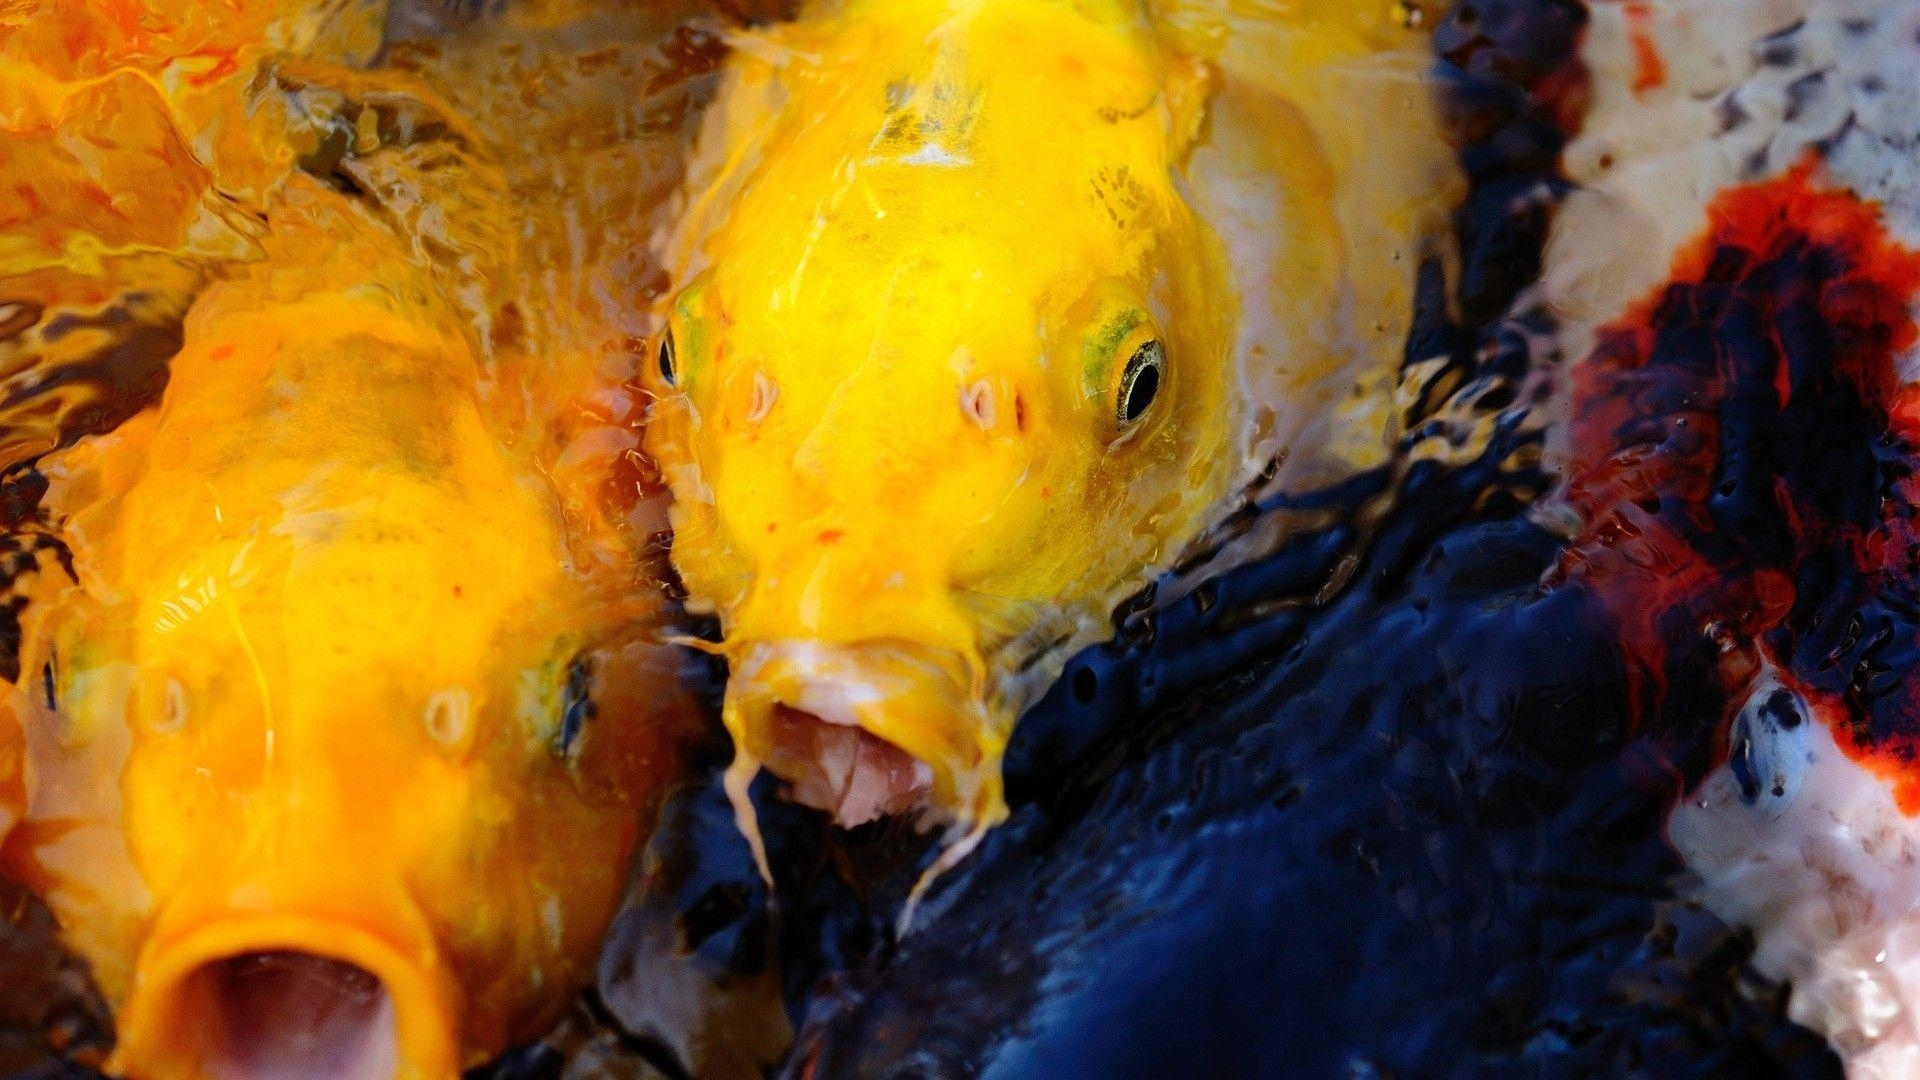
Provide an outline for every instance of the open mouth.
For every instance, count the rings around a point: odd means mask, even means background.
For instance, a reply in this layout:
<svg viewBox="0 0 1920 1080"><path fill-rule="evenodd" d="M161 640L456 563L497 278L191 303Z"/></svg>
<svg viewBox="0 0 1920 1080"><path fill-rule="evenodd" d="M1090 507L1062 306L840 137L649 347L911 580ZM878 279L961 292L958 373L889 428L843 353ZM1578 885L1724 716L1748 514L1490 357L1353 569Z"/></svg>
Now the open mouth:
<svg viewBox="0 0 1920 1080"><path fill-rule="evenodd" d="M397 1077L447 1078L457 1075L458 1039L451 991L428 974L433 965L408 956L380 938L353 927L281 916L217 922L183 939L160 946L143 958L122 1017L120 1039L109 1071L141 1080L392 1080Z"/></svg>
<svg viewBox="0 0 1920 1080"><path fill-rule="evenodd" d="M990 724L969 679L966 658L906 642L878 641L844 644L776 640L743 647L728 689L727 718L730 729L748 755L784 781L790 800L831 813L841 827L853 827L886 816L912 814L946 820L974 816L981 788L988 785L997 801L997 751L989 751Z"/></svg>
<svg viewBox="0 0 1920 1080"><path fill-rule="evenodd" d="M788 797L800 804L830 812L841 827L853 827L886 816L908 813L924 804L932 792L932 768L894 745L848 723L777 703L769 715L767 767L788 781Z"/></svg>
<svg viewBox="0 0 1920 1080"><path fill-rule="evenodd" d="M274 951L244 954L210 962L191 973L182 985L186 1016L197 1021L202 1042L200 1069L209 1080L386 1080L398 1074L399 1054L393 1002L380 978L350 963L302 952Z"/></svg>

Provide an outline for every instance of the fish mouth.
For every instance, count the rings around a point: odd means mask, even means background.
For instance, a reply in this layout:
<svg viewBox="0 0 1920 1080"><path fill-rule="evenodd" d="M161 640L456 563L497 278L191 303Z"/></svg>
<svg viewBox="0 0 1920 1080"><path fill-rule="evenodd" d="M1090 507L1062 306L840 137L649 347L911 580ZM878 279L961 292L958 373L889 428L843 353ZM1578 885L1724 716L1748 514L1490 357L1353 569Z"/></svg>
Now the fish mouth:
<svg viewBox="0 0 1920 1080"><path fill-rule="evenodd" d="M980 699L974 664L963 654L898 640L834 644L806 641L755 642L737 649L723 713L737 747L784 781L789 799L830 813L838 825L849 828L884 817L911 814L933 821L974 820L986 815L998 801L1001 739Z"/></svg>
<svg viewBox="0 0 1920 1080"><path fill-rule="evenodd" d="M374 934L333 920L280 915L218 922L144 952L119 1024L121 1034L107 1071L139 1080L384 1080L455 1077L458 1073L457 989L433 974L435 964Z"/></svg>

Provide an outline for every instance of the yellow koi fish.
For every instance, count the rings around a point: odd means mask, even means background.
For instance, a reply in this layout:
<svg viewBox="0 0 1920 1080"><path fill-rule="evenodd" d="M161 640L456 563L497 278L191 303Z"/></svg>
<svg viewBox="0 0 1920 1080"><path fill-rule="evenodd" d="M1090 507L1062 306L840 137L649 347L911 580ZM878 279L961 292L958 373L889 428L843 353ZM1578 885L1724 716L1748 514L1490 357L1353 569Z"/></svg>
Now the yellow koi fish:
<svg viewBox="0 0 1920 1080"><path fill-rule="evenodd" d="M674 558L696 609L719 614L731 676L723 715L738 755L728 782L737 799L762 765L784 779L790 796L852 826L885 814L916 813L972 836L1004 815L999 763L1017 714L1056 678L1068 653L1108 636L1113 606L1175 560L1235 490L1277 459L1295 481L1378 461L1389 439L1387 409L1368 405L1399 362L1421 239L1450 205L1457 183L1425 99L1418 7L1325 2L1146 4L1136 0L847 0L806 5L797 20L737 38L725 88L707 115L680 225L664 248L678 282L645 381L655 396L645 443L673 487Z"/></svg>
<svg viewBox="0 0 1920 1080"><path fill-rule="evenodd" d="M673 651L648 639L663 613L596 489L606 480L560 452L582 421L529 420L591 387L593 372L544 372L537 358L498 358L468 286L511 268L511 251L481 270L422 258L436 227L406 190L386 204L368 192L402 186L401 167L451 156L392 144L397 128L427 129L464 146L456 121L395 119L406 96L340 71L343 89L316 90L320 69L288 60L263 77L256 48L221 85L246 96L181 105L164 61L6 83L16 128L66 122L67 133L0 148L7 189L49 192L37 211L0 224L0 446L5 448L9 678L0 697L0 871L41 895L114 1007L119 1038L107 1071L131 1077L450 1077L545 1029L585 981L626 883L625 867L698 722ZM288 128L288 116L324 101L340 106L359 158ZM503 213L471 171L450 182L474 199L457 228L480 229ZM190 126L196 116L257 125L229 139ZM158 400L130 416L115 413L116 389ZM107 86L137 108L84 98Z"/></svg>

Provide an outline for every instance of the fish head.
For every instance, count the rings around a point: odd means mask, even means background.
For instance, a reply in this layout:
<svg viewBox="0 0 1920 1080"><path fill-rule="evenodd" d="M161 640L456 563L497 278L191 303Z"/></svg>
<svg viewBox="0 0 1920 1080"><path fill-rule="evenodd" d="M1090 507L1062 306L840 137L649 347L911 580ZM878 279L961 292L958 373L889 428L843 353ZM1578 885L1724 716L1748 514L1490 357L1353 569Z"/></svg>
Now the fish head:
<svg viewBox="0 0 1920 1080"><path fill-rule="evenodd" d="M1175 555L1223 488L1232 424L1228 388L1233 323L1217 241L1184 200L1176 178L1189 127L1174 76L1124 28L1067 25L1071 12L1036 9L961 19L895 71L884 26L807 47L871 52L875 63L824 62L826 74L788 73L794 124L774 124L754 143L758 163L695 254L704 267L674 298L644 375L655 398L646 443L674 489L674 557L695 608L718 613L731 670L725 717L740 753L784 777L792 795L851 824L910 808L977 822L1001 812L999 758L1018 711L1058 673L1066 651L1102 637L1114 603Z"/></svg>
<svg viewBox="0 0 1920 1080"><path fill-rule="evenodd" d="M670 652L641 635L631 609L609 611L569 565L559 502L533 470L501 448L476 408L472 362L457 343L351 299L323 296L282 308L194 315L163 405L62 461L49 500L65 508L79 586L37 618L15 707L33 712L24 728L104 756L108 782L95 808L124 867L47 842L34 848L40 887L115 1001L119 1041L111 1067L130 1076L450 1076L543 1029L591 974L600 938L626 886L625 867L676 760L677 671Z"/></svg>

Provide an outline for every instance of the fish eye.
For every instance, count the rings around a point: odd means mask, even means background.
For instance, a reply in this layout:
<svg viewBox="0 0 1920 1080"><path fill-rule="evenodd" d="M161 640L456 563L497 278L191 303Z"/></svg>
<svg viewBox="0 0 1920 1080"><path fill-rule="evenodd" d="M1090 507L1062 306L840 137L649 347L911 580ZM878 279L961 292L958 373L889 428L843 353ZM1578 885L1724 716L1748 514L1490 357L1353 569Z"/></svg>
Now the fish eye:
<svg viewBox="0 0 1920 1080"><path fill-rule="evenodd" d="M1165 364L1165 349L1158 340L1149 340L1139 346L1129 359L1118 384L1115 416L1120 425L1130 425L1138 421L1151 406L1158 394Z"/></svg>
<svg viewBox="0 0 1920 1080"><path fill-rule="evenodd" d="M556 750L562 754L568 753L577 742L587 723L593 719L597 710L592 695L594 676L593 664L589 657L583 655L575 658L567 668L560 712L560 722L554 740Z"/></svg>
<svg viewBox="0 0 1920 1080"><path fill-rule="evenodd" d="M678 367L677 360L677 349L672 327L668 326L663 332L657 349L657 363L660 377L667 386L677 386Z"/></svg>

